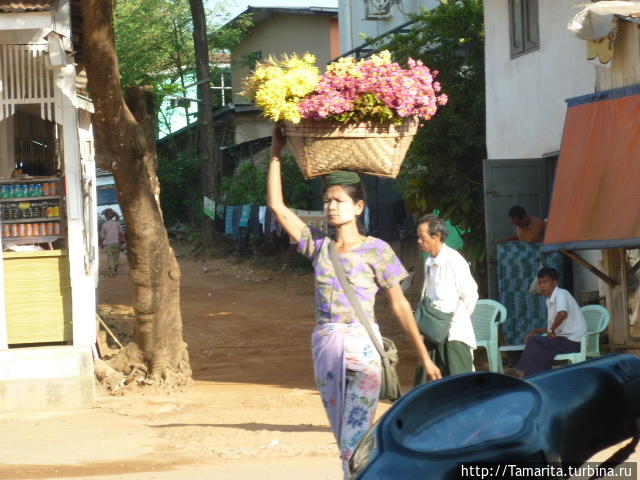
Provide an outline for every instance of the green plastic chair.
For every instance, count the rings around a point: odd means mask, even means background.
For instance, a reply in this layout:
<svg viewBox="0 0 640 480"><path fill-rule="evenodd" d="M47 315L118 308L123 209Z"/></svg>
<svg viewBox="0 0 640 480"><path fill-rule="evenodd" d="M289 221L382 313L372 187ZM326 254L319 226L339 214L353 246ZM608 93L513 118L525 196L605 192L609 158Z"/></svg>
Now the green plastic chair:
<svg viewBox="0 0 640 480"><path fill-rule="evenodd" d="M587 327L585 335L581 338L581 347L579 352L575 353L559 354L554 357L554 361L567 361L571 364L578 363L584 361L589 357L596 357L600 356L599 341L599 336L608 326L610 319L610 315L607 309L601 305L588 305L580 308L586 320Z"/></svg>
<svg viewBox="0 0 640 480"><path fill-rule="evenodd" d="M498 326L506 320L507 316L507 311L505 306L496 301L488 299L482 299L477 301L474 311L471 316L473 326L476 339L477 346L482 347L486 350L489 363L489 368L491 372L503 373L503 367L498 342Z"/></svg>

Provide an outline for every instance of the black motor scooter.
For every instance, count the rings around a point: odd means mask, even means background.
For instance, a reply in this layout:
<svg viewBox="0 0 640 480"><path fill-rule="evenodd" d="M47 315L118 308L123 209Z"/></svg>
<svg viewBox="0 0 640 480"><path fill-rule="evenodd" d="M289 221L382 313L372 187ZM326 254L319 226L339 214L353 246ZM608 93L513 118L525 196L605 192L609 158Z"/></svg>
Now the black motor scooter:
<svg viewBox="0 0 640 480"><path fill-rule="evenodd" d="M496 373L480 372L449 377L417 387L401 398L362 439L351 458L350 467L352 480L455 479L563 478L578 474L603 472L604 470L577 470L595 453L632 437L633 441L618 456L625 459L633 450L638 441L638 428L640 416L640 359L632 355L612 354L567 367L548 371L529 377L526 381ZM636 479L636 465L623 464L618 479Z"/></svg>

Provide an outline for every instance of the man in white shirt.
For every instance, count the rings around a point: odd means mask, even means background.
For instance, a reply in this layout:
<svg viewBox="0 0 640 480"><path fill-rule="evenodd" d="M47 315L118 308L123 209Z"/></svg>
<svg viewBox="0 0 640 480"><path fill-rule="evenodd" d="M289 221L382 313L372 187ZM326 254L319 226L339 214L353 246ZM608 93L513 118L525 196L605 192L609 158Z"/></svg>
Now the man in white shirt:
<svg viewBox="0 0 640 480"><path fill-rule="evenodd" d="M471 319L478 297L477 285L471 274L468 263L459 253L445 244L449 232L444 221L436 215L428 214L419 219L417 230L419 247L431 256L425 261L425 278L422 295L430 298L434 307L443 312L454 313L447 341L434 349L435 362L439 367L443 375L453 375L473 371L473 355L472 350L476 348L476 340Z"/></svg>
<svg viewBox="0 0 640 480"><path fill-rule="evenodd" d="M546 303L547 309L547 328L538 328L531 331L525 340L526 346L517 367L518 375L524 377L547 370L551 369L553 360L557 354L580 352L580 342L586 331L586 322L578 304L568 291L559 287L559 272L551 267L543 267L537 274L537 281L542 294L547 297Z"/></svg>

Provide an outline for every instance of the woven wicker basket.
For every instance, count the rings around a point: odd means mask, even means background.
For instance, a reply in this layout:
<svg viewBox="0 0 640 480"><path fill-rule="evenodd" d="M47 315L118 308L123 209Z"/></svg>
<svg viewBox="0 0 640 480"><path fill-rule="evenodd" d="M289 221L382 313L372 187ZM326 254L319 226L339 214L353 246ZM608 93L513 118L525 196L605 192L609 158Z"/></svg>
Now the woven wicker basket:
<svg viewBox="0 0 640 480"><path fill-rule="evenodd" d="M418 120L410 117L400 125L388 124L383 125L370 123L346 124L323 121L304 120L298 124L285 123L284 129L288 144L293 153L304 176L308 179L338 170L350 170L383 177L395 178L398 174L406 153L417 130Z"/></svg>

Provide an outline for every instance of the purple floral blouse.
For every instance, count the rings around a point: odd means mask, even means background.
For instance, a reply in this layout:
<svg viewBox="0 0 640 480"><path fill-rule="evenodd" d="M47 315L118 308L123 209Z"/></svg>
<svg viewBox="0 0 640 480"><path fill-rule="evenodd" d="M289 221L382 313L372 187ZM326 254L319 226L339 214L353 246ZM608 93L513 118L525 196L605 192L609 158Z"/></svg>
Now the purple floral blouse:
<svg viewBox="0 0 640 480"><path fill-rule="evenodd" d="M366 315L373 321L375 296L380 288L392 288L409 275L390 246L382 240L369 236L349 252L340 254L348 280L352 285ZM314 267L316 284L316 318L318 323L353 323L358 322L336 274L328 252L329 238L327 234L312 227L304 226L297 249L312 261Z"/></svg>

